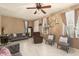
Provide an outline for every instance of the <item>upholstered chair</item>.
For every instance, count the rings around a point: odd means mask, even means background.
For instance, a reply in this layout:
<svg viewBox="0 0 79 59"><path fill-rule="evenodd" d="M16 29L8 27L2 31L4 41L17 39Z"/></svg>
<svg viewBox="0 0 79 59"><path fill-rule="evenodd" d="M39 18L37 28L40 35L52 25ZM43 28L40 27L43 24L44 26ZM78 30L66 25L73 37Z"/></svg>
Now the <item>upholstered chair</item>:
<svg viewBox="0 0 79 59"><path fill-rule="evenodd" d="M70 43L71 39L67 36L61 35L59 39L59 42L57 44L57 49L60 45L61 48L67 51L67 54L70 46Z"/></svg>
<svg viewBox="0 0 79 59"><path fill-rule="evenodd" d="M33 32L33 40L35 44L40 43L44 42L43 41L43 37L41 35L40 37L40 32Z"/></svg>
<svg viewBox="0 0 79 59"><path fill-rule="evenodd" d="M55 35L54 34L50 34L49 33L48 38L45 43L48 43L50 45L54 45L55 39Z"/></svg>

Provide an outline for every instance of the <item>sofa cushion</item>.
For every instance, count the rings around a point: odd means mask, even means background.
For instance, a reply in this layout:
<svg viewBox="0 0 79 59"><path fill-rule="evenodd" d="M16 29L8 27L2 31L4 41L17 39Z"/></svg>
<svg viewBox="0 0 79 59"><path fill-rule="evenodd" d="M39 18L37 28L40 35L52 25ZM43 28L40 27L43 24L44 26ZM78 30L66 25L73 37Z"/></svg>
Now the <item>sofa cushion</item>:
<svg viewBox="0 0 79 59"><path fill-rule="evenodd" d="M10 33L9 38L12 38L13 36L13 34L11 34Z"/></svg>
<svg viewBox="0 0 79 59"><path fill-rule="evenodd" d="M22 35L22 33L17 33L17 37L21 37Z"/></svg>
<svg viewBox="0 0 79 59"><path fill-rule="evenodd" d="M11 55L14 56L21 56L23 55L19 52L16 53Z"/></svg>

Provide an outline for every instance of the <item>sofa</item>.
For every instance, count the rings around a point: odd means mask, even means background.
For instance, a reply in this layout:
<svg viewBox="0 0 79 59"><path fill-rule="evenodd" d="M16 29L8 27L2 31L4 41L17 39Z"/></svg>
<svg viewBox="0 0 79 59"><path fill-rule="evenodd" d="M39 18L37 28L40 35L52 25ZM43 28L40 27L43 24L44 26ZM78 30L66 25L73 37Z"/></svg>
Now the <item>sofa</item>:
<svg viewBox="0 0 79 59"><path fill-rule="evenodd" d="M21 52L20 51L20 44L18 43L14 44L9 45L11 44L7 45L3 46L4 45L0 46L0 56L22 56Z"/></svg>
<svg viewBox="0 0 79 59"><path fill-rule="evenodd" d="M40 43L44 42L43 41L43 37L41 35L40 37L40 32L33 32L33 40L35 44Z"/></svg>
<svg viewBox="0 0 79 59"><path fill-rule="evenodd" d="M20 51L20 44L18 43L16 44L14 44L6 47L9 49L9 50L12 56L22 56L21 52Z"/></svg>
<svg viewBox="0 0 79 59"><path fill-rule="evenodd" d="M21 40L28 39L28 34L26 33L15 33L17 34L13 33L15 34L9 34L8 37L8 41L10 42L17 41Z"/></svg>

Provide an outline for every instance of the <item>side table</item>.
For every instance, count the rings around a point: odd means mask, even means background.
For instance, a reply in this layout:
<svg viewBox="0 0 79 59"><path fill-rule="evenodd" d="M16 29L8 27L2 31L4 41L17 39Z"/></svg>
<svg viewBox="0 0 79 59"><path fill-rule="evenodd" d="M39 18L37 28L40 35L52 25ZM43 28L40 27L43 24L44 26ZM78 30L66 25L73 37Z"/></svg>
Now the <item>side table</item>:
<svg viewBox="0 0 79 59"><path fill-rule="evenodd" d="M1 35L0 38L1 44L5 44L4 45L8 43L8 36L6 35Z"/></svg>

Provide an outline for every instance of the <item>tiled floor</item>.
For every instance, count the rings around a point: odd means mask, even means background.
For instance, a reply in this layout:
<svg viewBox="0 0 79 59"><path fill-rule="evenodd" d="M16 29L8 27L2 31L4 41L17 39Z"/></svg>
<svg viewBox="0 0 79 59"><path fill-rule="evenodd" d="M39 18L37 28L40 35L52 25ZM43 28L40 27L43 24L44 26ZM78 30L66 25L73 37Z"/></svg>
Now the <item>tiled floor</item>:
<svg viewBox="0 0 79 59"><path fill-rule="evenodd" d="M42 44L35 44L33 43L33 39L31 37L30 39L21 41L18 41L19 44L20 42L20 50L23 56L79 56L79 49L70 48L69 53L68 53L65 51L57 48L56 44L53 46L48 45L43 42Z"/></svg>

